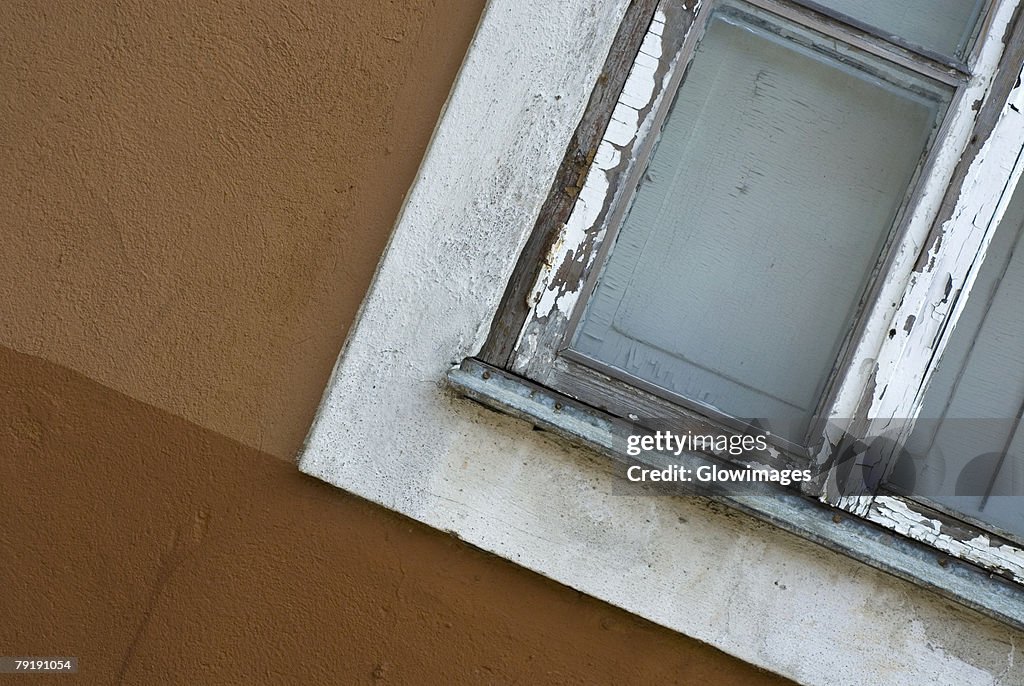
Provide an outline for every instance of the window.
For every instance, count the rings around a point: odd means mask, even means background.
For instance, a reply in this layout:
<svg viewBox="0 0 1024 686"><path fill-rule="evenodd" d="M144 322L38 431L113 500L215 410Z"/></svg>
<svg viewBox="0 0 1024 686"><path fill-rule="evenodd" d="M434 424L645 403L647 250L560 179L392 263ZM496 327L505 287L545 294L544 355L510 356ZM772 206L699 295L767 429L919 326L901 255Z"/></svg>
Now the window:
<svg viewBox="0 0 1024 686"><path fill-rule="evenodd" d="M750 458L759 465L811 468L816 477L801 492L1011 579L1024 583L1024 512L1018 425L1024 412L1024 367L1016 243L1024 217L1024 200L1012 200L1024 145L1017 79L1021 69L1019 26L1007 40L986 30L998 3L934 0L901 3L722 0L700 3L667 1L633 3L479 356L484 364L646 430L667 421L682 432L767 432L772 446Z"/></svg>
<svg viewBox="0 0 1024 686"><path fill-rule="evenodd" d="M300 470L563 583L805 684L978 683L1021 680L1021 660L1011 661L1024 621L1024 594L1016 583L952 555L1006 553L992 546L970 548L962 512L955 526L922 523L917 515L926 505L898 492L868 498L864 516L847 515L839 502L851 489L828 488L863 462L829 465L807 446L806 455L774 446L769 459L821 466L824 492L774 489L768 498L709 493L732 510L703 498L652 497L623 486L623 433L636 430L628 416L673 418L717 428L724 420L556 355L560 348L522 335L540 271L556 264L583 273L586 260L565 259L563 226L600 160L595 153L658 7L647 0L491 0L302 451ZM1017 2L1000 0L984 11L962 64L926 56L937 81L955 89L899 222L856 333L834 392L825 442L836 445L887 417L906 417L936 353L972 289L969 282L1012 192L1024 132L1012 107L1024 107L1013 87L1022 57L1011 26ZM698 34L681 29L688 13L666 5L663 36L680 50L659 56L652 90L638 90L645 123L664 109L644 104L665 93L683 51L696 49ZM537 367L549 355L550 379L541 384L512 369L511 352L535 344ZM857 54L875 55L878 30L842 22L857 39ZM553 281L561 308L581 296L564 281ZM911 37L884 44L890 53L914 55ZM610 188L624 188L624 168L601 171ZM690 453L679 456L691 464L725 463L726 458ZM800 14L835 23L834 15L795 6ZM639 139L623 147L622 161L633 160ZM931 542L893 534L887 523ZM979 609L1003 621L986 621L968 608ZM736 514L750 512L770 526Z"/></svg>

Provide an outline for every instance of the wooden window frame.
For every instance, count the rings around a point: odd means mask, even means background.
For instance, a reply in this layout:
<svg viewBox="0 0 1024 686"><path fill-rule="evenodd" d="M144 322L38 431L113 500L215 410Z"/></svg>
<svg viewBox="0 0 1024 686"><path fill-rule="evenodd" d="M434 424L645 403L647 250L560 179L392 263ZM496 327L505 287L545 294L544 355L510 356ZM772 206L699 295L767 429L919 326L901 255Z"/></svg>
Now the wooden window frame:
<svg viewBox="0 0 1024 686"><path fill-rule="evenodd" d="M989 5L967 65L880 39L875 33L823 12L819 6L783 0L744 0L749 4L801 22L864 50L957 88L933 147L912 188L864 308L862 323L850 334L819 425L821 439L806 452L778 447L752 458L779 468L814 465L819 478L801 488L804 495L898 532L1016 582L1024 584L1024 551L1014 544L908 498L868 491L866 478L852 489L841 456L859 455L849 441L891 432L892 417L906 418L896 432L902 437L911 430L931 375L966 300L985 251L1024 166L1024 96L1019 85L1024 57L1024 30L1015 15L1005 36L994 36L990 28L996 11L1013 12L1009 1ZM482 363L581 401L608 417L635 419L642 416L666 418L695 433L745 428L725 418L676 404L641 380L617 378L587 365L576 353L563 354L561 346L588 278L597 271L611 228L621 217L651 150L670 98L682 81L714 2L690 0L635 0L628 8L593 94L507 287L478 360ZM583 225L570 225L581 198L602 200ZM637 125L628 131L611 119L617 105L635 110ZM618 135L619 158L601 155L601 142ZM870 468L884 472L894 457L890 453Z"/></svg>

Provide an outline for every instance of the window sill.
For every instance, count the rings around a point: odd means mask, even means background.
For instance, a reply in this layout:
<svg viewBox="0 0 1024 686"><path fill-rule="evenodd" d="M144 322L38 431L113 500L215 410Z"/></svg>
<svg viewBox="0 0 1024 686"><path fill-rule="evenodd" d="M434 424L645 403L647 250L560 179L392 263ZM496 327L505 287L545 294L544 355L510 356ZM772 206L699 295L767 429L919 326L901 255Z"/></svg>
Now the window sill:
<svg viewBox="0 0 1024 686"><path fill-rule="evenodd" d="M699 495L722 503L788 532L922 587L1018 629L1024 629L1024 589L1011 582L972 565L958 561L926 545L894 534L873 524L828 507L811 498L781 491L770 495L740 495L723 491L706 491ZM457 392L494 410L522 419L619 462L626 463L628 459L613 446L623 444L631 429L628 423L475 359L467 358L461 365L448 371L448 382ZM720 463L709 457L695 453L683 453L678 459L682 466L693 468ZM642 458L630 458L629 464L642 462Z"/></svg>

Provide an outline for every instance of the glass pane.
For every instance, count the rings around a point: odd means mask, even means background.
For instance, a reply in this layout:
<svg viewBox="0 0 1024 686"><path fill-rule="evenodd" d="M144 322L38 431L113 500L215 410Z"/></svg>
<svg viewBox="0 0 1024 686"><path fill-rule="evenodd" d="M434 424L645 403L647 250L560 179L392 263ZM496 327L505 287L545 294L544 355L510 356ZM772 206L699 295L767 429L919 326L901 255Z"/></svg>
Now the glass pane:
<svg viewBox="0 0 1024 686"><path fill-rule="evenodd" d="M713 16L571 346L591 358L728 416L766 421L777 435L801 443L889 231L949 93L869 57L830 54L801 29L782 23L767 28L760 19L727 7Z"/></svg>
<svg viewBox="0 0 1024 686"><path fill-rule="evenodd" d="M988 251L972 291L926 393L921 413L907 447L911 455L924 457L918 469L903 471L889 483L905 492L914 493L1024 538L1024 439L1020 425L1024 402L1024 245L1020 242L1024 220L1024 193L1019 186Z"/></svg>
<svg viewBox="0 0 1024 686"><path fill-rule="evenodd" d="M880 29L883 34L895 36L910 43L940 54L963 59L971 40L976 24L985 4L985 0L812 0L809 4L826 8L866 25Z"/></svg>

